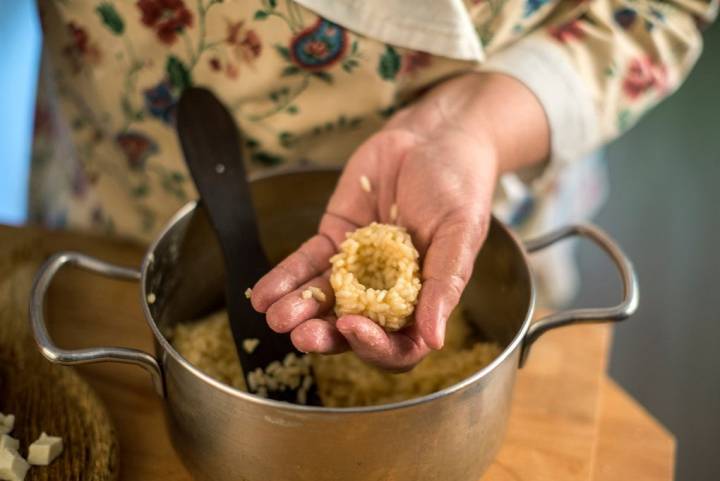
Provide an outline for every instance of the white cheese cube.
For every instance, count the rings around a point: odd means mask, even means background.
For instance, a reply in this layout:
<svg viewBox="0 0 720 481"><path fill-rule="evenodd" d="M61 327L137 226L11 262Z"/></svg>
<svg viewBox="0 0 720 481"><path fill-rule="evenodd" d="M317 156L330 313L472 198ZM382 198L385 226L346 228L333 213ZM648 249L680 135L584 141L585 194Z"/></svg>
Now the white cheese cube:
<svg viewBox="0 0 720 481"><path fill-rule="evenodd" d="M4 448L8 448L12 449L16 451L19 449L19 441L16 439L6 434L2 434L0 437L0 450Z"/></svg>
<svg viewBox="0 0 720 481"><path fill-rule="evenodd" d="M3 413L0 413L0 434L6 434L12 431L14 426L15 416L11 414L7 415L3 415Z"/></svg>
<svg viewBox="0 0 720 481"><path fill-rule="evenodd" d="M29 446L28 455L28 462L32 465L49 465L53 460L59 456L63 449L63 445L62 438L54 436L49 436L43 432L39 438Z"/></svg>
<svg viewBox="0 0 720 481"><path fill-rule="evenodd" d="M0 448L0 480L9 481L23 481L30 465L12 448Z"/></svg>

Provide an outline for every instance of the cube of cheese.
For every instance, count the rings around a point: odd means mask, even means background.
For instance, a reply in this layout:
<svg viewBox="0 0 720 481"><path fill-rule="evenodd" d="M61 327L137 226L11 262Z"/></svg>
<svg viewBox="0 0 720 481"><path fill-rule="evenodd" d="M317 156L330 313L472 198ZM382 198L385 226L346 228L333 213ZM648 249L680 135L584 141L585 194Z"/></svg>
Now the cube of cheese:
<svg viewBox="0 0 720 481"><path fill-rule="evenodd" d="M53 460L59 456L63 449L63 445L62 438L54 436L49 436L43 432L39 438L29 446L28 455L28 462L32 465L49 465Z"/></svg>
<svg viewBox="0 0 720 481"><path fill-rule="evenodd" d="M5 434L9 433L13 430L14 426L15 416L11 414L7 415L3 415L3 413L0 413L0 434Z"/></svg>
<svg viewBox="0 0 720 481"><path fill-rule="evenodd" d="M16 451L19 449L19 441L16 439L6 434L2 434L0 437L0 449L6 448L10 448Z"/></svg>
<svg viewBox="0 0 720 481"><path fill-rule="evenodd" d="M17 451L11 448L0 448L0 480L9 481L23 481L30 465L21 457Z"/></svg>

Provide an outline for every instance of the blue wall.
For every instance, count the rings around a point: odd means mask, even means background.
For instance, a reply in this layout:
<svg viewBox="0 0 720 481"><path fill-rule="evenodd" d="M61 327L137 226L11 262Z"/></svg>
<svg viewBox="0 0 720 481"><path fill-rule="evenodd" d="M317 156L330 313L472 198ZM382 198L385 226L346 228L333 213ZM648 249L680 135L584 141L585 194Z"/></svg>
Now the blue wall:
<svg viewBox="0 0 720 481"><path fill-rule="evenodd" d="M33 116L41 37L34 0L0 0L0 223L10 223L15 224L23 222L26 216L26 202Z"/></svg>

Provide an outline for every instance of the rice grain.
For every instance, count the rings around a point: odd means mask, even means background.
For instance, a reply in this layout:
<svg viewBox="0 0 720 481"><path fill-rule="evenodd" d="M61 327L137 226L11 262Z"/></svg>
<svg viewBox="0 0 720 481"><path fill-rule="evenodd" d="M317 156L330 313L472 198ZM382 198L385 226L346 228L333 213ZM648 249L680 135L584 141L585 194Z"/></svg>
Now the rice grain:
<svg viewBox="0 0 720 481"><path fill-rule="evenodd" d="M309 289L314 299L319 302L325 302L327 299L326 295L320 288L313 286L312 285Z"/></svg>
<svg viewBox="0 0 720 481"><path fill-rule="evenodd" d="M309 357L323 405L341 407L375 405L406 400L429 394L450 386L480 370L498 356L502 350L498 343L473 341L472 329L460 310L456 308L448 322L445 344L442 350L432 352L417 366L409 372L399 374L384 372L364 363L352 352L335 355L313 355ZM247 391L228 321L226 311L221 311L202 320L179 324L165 333L172 333L171 341L176 350L193 365L214 379L240 390ZM302 379L297 401L302 404L313 381L312 377L307 376ZM265 382L253 378L258 396L268 397L268 388L260 385ZM278 365L273 365L272 372L277 369Z"/></svg>
<svg viewBox="0 0 720 481"><path fill-rule="evenodd" d="M243 340L242 345L242 346L246 353L251 354L252 354L259 344L260 343L259 339L255 338L248 338Z"/></svg>
<svg viewBox="0 0 720 481"><path fill-rule="evenodd" d="M390 219L392 222L396 222L397 221L398 211L397 204L393 203L391 206L390 211Z"/></svg>
<svg viewBox="0 0 720 481"><path fill-rule="evenodd" d="M360 178L360 183L362 188L365 192L369 193L372 191L372 187L370 181L368 177L364 175L363 174Z"/></svg>

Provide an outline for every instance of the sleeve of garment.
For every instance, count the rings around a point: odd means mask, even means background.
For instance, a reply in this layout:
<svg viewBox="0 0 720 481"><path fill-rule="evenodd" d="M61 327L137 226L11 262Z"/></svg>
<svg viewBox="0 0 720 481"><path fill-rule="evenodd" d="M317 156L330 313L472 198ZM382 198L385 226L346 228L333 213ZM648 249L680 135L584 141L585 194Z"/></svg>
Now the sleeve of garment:
<svg viewBox="0 0 720 481"><path fill-rule="evenodd" d="M699 56L702 46L701 29L716 17L719 0L666 0L662 1L632 0L559 1L558 6L528 34L491 55L481 70L502 72L520 80L533 91L545 109L551 128L551 157L546 172L555 170L611 140L630 127L649 109L680 86Z"/></svg>

